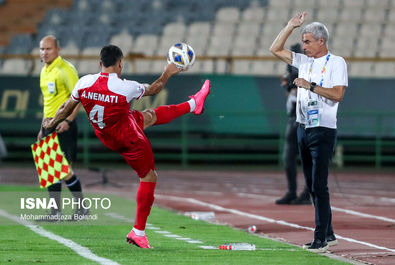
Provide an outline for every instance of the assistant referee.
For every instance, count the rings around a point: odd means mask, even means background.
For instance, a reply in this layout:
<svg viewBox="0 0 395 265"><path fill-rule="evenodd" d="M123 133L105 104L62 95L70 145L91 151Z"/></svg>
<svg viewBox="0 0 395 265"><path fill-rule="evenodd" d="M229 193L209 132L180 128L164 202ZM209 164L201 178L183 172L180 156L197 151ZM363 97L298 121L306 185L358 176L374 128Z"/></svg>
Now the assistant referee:
<svg viewBox="0 0 395 265"><path fill-rule="evenodd" d="M42 122L47 118L54 117L59 107L69 98L74 87L78 80L78 73L74 66L59 55L60 47L59 42L55 36L49 35L43 38L40 42L40 58L45 64L41 70L40 79L40 86L44 102L43 117ZM70 165L76 159L78 131L75 119L79 110L79 105L72 114L64 121L59 124L55 129L58 134L60 145ZM71 168L70 172L64 179L68 188L76 199L83 199L81 184ZM61 216L60 201L62 186L60 180L48 188L50 198L54 198L58 206L58 209L52 209L50 215ZM53 132L44 129L42 125L37 138L39 140ZM82 208L76 210L76 214L85 214L88 212Z"/></svg>

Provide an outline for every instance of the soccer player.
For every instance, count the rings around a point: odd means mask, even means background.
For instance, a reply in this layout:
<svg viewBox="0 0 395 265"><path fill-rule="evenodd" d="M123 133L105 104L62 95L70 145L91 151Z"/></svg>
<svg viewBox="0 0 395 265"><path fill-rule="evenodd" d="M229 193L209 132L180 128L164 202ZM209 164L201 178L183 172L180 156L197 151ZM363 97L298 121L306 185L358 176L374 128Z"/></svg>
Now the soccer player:
<svg viewBox="0 0 395 265"><path fill-rule="evenodd" d="M100 55L101 72L93 75L87 75L81 78L76 85L71 96L65 104L61 106L53 119L47 119L44 123L44 127L49 129L54 127L65 119L75 108L79 102L83 105L98 138L109 148L121 154L129 165L135 170L140 179L140 183L137 193L137 207L134 226L127 236L127 241L142 248L151 248L145 233L145 227L154 199L154 193L157 177L151 145L143 130L153 125L169 123L173 119L190 112L198 115L202 113L205 100L210 91L210 83L207 79L201 89L186 102L176 105L160 106L153 110L138 111L129 109L132 99L139 99L144 96L150 96L158 94L163 88L169 78L181 71L172 63L167 65L161 76L150 85L127 80L120 79L123 66L123 53L119 47L112 45L107 45L102 48Z"/></svg>
<svg viewBox="0 0 395 265"><path fill-rule="evenodd" d="M40 55L41 59L45 64L41 70L40 79L40 85L44 101L43 118L42 122L47 118L54 117L58 108L69 98L78 79L78 75L77 71L73 65L59 56L60 47L59 42L55 36L49 35L40 40ZM75 119L79 110L79 106L68 116L52 130L48 130L42 127L38 133L37 140L39 141L46 136L56 130L58 134L60 145L70 165L76 159L77 145L77 125ZM82 201L83 197L81 183L70 167L70 172L64 179L68 188L76 199ZM60 208L60 201L62 186L61 180L48 187L49 194L50 198L54 198L59 209L52 209L50 214L54 216L54 220L60 217L61 213ZM88 209L80 208L76 209L75 213L79 215L83 215L88 213Z"/></svg>

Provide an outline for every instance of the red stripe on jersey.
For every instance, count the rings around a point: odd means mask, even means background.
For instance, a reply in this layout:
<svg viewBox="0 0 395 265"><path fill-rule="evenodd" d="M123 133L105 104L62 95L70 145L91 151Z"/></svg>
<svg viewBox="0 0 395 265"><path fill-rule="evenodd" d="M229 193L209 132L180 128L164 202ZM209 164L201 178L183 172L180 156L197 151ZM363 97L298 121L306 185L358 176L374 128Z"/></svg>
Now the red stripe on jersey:
<svg viewBox="0 0 395 265"><path fill-rule="evenodd" d="M79 98L75 98L72 94L71 96L74 101L80 102L79 101L81 100Z"/></svg>

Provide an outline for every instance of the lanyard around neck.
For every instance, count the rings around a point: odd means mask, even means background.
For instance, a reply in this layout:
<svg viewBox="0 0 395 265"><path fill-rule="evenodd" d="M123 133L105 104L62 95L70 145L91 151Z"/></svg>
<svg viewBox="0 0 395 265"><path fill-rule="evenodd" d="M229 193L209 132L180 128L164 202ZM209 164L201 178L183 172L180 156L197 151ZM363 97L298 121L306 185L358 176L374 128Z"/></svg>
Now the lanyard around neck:
<svg viewBox="0 0 395 265"><path fill-rule="evenodd" d="M326 70L326 66L329 60L330 56L330 55L329 53L326 57L326 60L324 65L321 71L321 76L322 74L321 79L319 84L320 84L321 87L323 84L324 78L324 74ZM313 61L310 65L309 70L309 79L310 79L309 81L311 82L312 71L312 67L314 63L314 59Z"/></svg>

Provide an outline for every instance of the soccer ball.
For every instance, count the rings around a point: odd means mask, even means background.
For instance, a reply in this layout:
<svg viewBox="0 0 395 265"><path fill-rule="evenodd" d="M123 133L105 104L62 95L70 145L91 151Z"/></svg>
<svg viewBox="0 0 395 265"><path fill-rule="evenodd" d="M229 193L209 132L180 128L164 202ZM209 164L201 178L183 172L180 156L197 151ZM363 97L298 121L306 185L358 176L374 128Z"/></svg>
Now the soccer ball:
<svg viewBox="0 0 395 265"><path fill-rule="evenodd" d="M195 53L192 47L185 43L177 43L170 47L170 48L167 55L167 61L170 65L170 63L174 63L179 69L186 70L192 66L195 60Z"/></svg>

